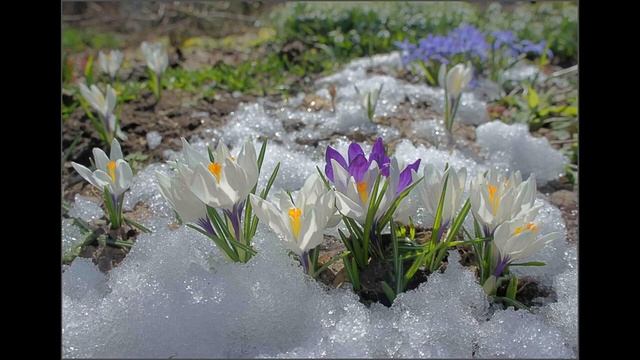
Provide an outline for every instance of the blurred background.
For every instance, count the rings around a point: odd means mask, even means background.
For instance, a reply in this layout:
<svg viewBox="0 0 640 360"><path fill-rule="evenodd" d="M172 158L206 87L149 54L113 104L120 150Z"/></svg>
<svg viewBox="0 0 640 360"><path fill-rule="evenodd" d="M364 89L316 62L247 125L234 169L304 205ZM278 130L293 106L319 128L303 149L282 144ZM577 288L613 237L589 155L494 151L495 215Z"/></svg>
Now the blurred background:
<svg viewBox="0 0 640 360"><path fill-rule="evenodd" d="M136 134L123 144L134 166L161 160L163 150L180 148L179 136L191 136L201 129L212 128L224 123L241 102L254 102L258 97L279 102L297 94L311 94L316 79L337 71L354 59L401 50L423 43L427 46L437 46L441 38L458 32L456 36L482 36L469 41L469 53L473 54L476 39L486 46L499 35L514 39L510 45L520 45L516 60L524 60L523 67L510 75L516 82L499 81L492 71L490 58L471 57L476 74L497 83L493 97L486 99L489 117L509 123L527 123L533 136L545 137L572 161L566 175L572 184L576 179L578 142L577 99L578 10L576 1L531 2L305 2L259 1L153 2L143 1L103 2L62 2L63 104L62 108L64 177L70 175L68 161L88 163L91 147L103 145L88 121L77 86L98 79L97 56L100 50L118 49L124 53L124 61L113 84L118 96L118 109L123 131ZM160 82L165 94L159 104L153 105L146 66L139 47L144 40L165 43L169 56L169 67ZM394 76L410 83L436 85L425 76L418 50L411 56L403 58L405 67ZM150 152L144 136L154 130L167 139ZM537 81L538 75L531 79L531 74L547 75L552 81ZM521 50L525 41L530 50Z"/></svg>
<svg viewBox="0 0 640 360"><path fill-rule="evenodd" d="M397 50L395 42L405 40L414 43L430 34L445 34L462 24L471 24L482 31L511 30L520 38L535 42L547 40L554 55L551 64L567 67L577 63L577 2L543 2L534 4L516 1L471 3L459 2L307 2L251 1L166 2L128 1L124 2L63 2L63 54L67 60L78 54L86 56L90 51L105 48L137 48L143 40L161 40L171 45L170 51L177 55L172 64L194 68L202 63L216 66L231 65L265 70L252 81L256 86L230 86L241 91L272 90L287 91L305 81L305 76L331 71L352 59ZM205 49L206 53L193 54L195 48Z"/></svg>

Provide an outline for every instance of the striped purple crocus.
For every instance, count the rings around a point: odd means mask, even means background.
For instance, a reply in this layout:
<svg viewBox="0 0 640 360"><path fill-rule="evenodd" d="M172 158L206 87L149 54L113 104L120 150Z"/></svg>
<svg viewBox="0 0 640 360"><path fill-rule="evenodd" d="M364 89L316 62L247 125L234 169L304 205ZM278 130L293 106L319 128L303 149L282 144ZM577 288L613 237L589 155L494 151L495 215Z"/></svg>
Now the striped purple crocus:
<svg viewBox="0 0 640 360"><path fill-rule="evenodd" d="M372 192L375 184L376 178L380 175L389 181L389 185L381 201L374 217L376 219L384 214L394 201L413 181L412 172L416 172L420 164L419 159L401 169L397 159L391 159L386 155L382 139L378 138L367 156L359 144L353 143L349 146L346 158L332 147L327 147L325 173L330 182L334 184L337 191L337 207L345 215L364 223Z"/></svg>

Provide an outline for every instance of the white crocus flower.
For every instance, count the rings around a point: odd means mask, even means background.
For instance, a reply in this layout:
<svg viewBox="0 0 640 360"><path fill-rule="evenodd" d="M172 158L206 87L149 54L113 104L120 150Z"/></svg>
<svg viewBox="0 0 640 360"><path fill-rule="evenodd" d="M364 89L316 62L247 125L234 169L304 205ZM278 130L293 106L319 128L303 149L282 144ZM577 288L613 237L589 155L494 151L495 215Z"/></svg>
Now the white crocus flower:
<svg viewBox="0 0 640 360"><path fill-rule="evenodd" d="M114 113L115 107L117 103L115 90L109 85L107 85L106 94L105 96L96 85L91 85L90 89L84 84L80 84L79 86L82 95L94 110L97 111L103 121L106 131L110 134L114 133L121 139L126 140L127 138L120 128L116 128L116 116Z"/></svg>
<svg viewBox="0 0 640 360"><path fill-rule="evenodd" d="M505 222L496 228L494 235L493 242L498 252L498 260L495 276L499 276L504 267L515 261L529 257L540 250L546 245L562 236L561 232L553 232L539 237L539 228L534 222L528 221L523 216L519 218Z"/></svg>
<svg viewBox="0 0 640 360"><path fill-rule="evenodd" d="M168 65L168 55L163 44L161 43L153 43L143 42L141 45L141 49L145 58L148 67L153 71L159 76L165 71Z"/></svg>
<svg viewBox="0 0 640 360"><path fill-rule="evenodd" d="M182 146L182 161L166 161L170 166L178 170L178 173L185 179L185 183L190 184L196 169L200 164L208 166L210 162L209 156L198 151L183 137L181 138Z"/></svg>
<svg viewBox="0 0 640 360"><path fill-rule="evenodd" d="M355 90L358 95L361 99L361 105L367 116L369 120L373 120L373 116L374 116L377 105L383 86L383 84L380 84L379 88L369 91L361 93L357 86L354 85Z"/></svg>
<svg viewBox="0 0 640 360"><path fill-rule="evenodd" d="M501 173L491 170L485 175L480 174L471 182L471 209L475 217L484 228L485 235L490 236L497 227L504 222L519 217L524 217L526 221L530 221L535 217L540 206L535 206L536 190L535 176L531 174L527 181L523 182L519 171L513 172L508 179Z"/></svg>
<svg viewBox="0 0 640 360"><path fill-rule="evenodd" d="M232 156L224 143L220 141L214 155L214 162L201 163L202 158L193 160L195 164L193 179L189 187L192 192L204 203L212 207L231 210L236 205L244 201L258 181L257 156L253 145L249 140L242 148L237 159Z"/></svg>
<svg viewBox="0 0 640 360"><path fill-rule="evenodd" d="M282 190L278 197L278 204L272 203L252 194L250 196L250 200L256 215L262 221L268 224L270 228L284 239L287 247L298 255L302 257L312 249L321 244L323 240L323 233L325 229L332 226L332 219L335 212L335 200L334 191L327 189L318 175L313 173L305 182L304 186L298 191L292 192L291 196Z"/></svg>
<svg viewBox="0 0 640 360"><path fill-rule="evenodd" d="M483 285L485 292L490 295L495 294L497 284L497 280L508 266L514 262L528 257L542 249L546 245L562 237L561 232L553 232L540 236L539 233L539 228L537 224L527 219L527 216L521 216L513 220L506 221L497 227L494 234L492 244L492 256L495 267L492 274L489 276Z"/></svg>
<svg viewBox="0 0 640 360"><path fill-rule="evenodd" d="M116 50L112 50L107 54L102 51L99 52L98 58L100 67L102 72L109 75L112 79L115 78L116 74L122 63L123 59L123 52Z"/></svg>
<svg viewBox="0 0 640 360"><path fill-rule="evenodd" d="M447 184L442 213L442 223L445 227L450 224L456 213L462 206L464 200L463 193L464 195L466 177L467 175L466 168L463 168L458 171L450 167L443 171L437 169L433 164L427 164L423 170L424 178L421 184L417 185L420 198L426 212L430 215L435 218L441 196L444 186L444 181L448 174ZM418 179L418 174L413 174L414 181Z"/></svg>
<svg viewBox="0 0 640 360"><path fill-rule="evenodd" d="M74 169L87 181L102 191L106 186L111 193L117 198L130 188L133 178L133 174L129 165L123 158L122 152L118 141L114 139L111 145L110 156L108 157L100 148L93 148L94 161L97 169L93 172L85 166L72 162Z"/></svg>
<svg viewBox="0 0 640 360"><path fill-rule="evenodd" d="M365 224L372 191L377 177L380 172L376 162L372 161L369 167L364 173L358 181L345 169L335 160L331 159L334 177L334 182L336 190L336 206L341 214L357 221L361 224ZM397 193L400 177L400 167L396 158L392 158L389 169L388 186L385 192L373 220L379 220L389 208L398 195ZM378 191L381 191L386 180L385 177L381 177Z"/></svg>
<svg viewBox="0 0 640 360"><path fill-rule="evenodd" d="M206 166L210 163L208 156L199 152L182 137L182 155L183 159L180 161L166 161L170 166L176 169L176 174L171 178L161 173L157 173L161 193L180 217L183 222L194 222L199 224L208 223L207 218L206 205L189 189L194 178L196 168L202 164Z"/></svg>
<svg viewBox="0 0 640 360"><path fill-rule="evenodd" d="M445 90L450 98L456 98L465 90L472 78L472 68L469 62L467 65L461 64L457 64L447 72L447 68L446 64L442 64L439 71L438 78L440 84Z"/></svg>
<svg viewBox="0 0 640 360"><path fill-rule="evenodd" d="M116 94L114 89L109 85L107 85L106 96L100 90L96 85L91 85L90 89L84 84L79 85L82 96L89 102L89 103L94 110L98 112L103 119L109 119L113 114L116 104Z"/></svg>
<svg viewBox="0 0 640 360"><path fill-rule="evenodd" d="M160 191L163 196L174 210L177 212L183 222L188 223L199 223L207 220L207 214L205 204L192 193L189 189L188 177L184 176L184 172L180 172L171 177L158 172L156 174Z"/></svg>

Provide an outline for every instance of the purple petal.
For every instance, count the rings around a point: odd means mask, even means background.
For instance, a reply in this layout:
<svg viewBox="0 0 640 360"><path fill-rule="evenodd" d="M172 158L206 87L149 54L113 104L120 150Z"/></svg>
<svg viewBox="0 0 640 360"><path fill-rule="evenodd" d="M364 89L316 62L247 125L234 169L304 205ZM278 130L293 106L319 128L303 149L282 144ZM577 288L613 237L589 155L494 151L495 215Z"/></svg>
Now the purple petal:
<svg viewBox="0 0 640 360"><path fill-rule="evenodd" d="M356 182L361 182L363 179L365 174L369 167L369 163L366 159L364 155L357 155L349 165L348 171L351 176L353 176Z"/></svg>
<svg viewBox="0 0 640 360"><path fill-rule="evenodd" d="M399 177L398 189L396 190L396 194L400 193L410 185L412 181L412 176L411 171L417 172L421 161L421 159L417 159L414 163L410 164L403 169L400 174Z"/></svg>
<svg viewBox="0 0 640 360"><path fill-rule="evenodd" d="M355 143L351 143L348 149L348 153L349 163L350 163L359 155L365 156L364 152L361 146L358 144L354 142Z"/></svg>
<svg viewBox="0 0 640 360"><path fill-rule="evenodd" d="M208 217L205 216L204 218L199 218L196 222L199 226L205 230L206 232L212 236L217 237L217 235L213 228L213 227Z"/></svg>
<svg viewBox="0 0 640 360"><path fill-rule="evenodd" d="M510 260L508 256L504 257L506 258L501 258L500 256L498 263L494 272L494 276L498 277L501 276L504 270L508 264L509 264Z"/></svg>
<svg viewBox="0 0 640 360"><path fill-rule="evenodd" d="M389 176L390 158L386 156L382 138L378 138L372 148L371 153L369 157L369 162L376 161L380 169L383 176Z"/></svg>
<svg viewBox="0 0 640 360"><path fill-rule="evenodd" d="M333 182L334 180L333 167L332 169L331 159L336 160L343 168L347 169L348 167L347 163L343 156L336 150L329 146L328 146L326 150L326 154L325 159L326 157L325 173L328 179Z"/></svg>
<svg viewBox="0 0 640 360"><path fill-rule="evenodd" d="M240 222L242 217L242 213L244 208L244 201L234 204L232 211L225 210L225 212L229 218L231 222L234 229L235 235L237 240L240 239Z"/></svg>

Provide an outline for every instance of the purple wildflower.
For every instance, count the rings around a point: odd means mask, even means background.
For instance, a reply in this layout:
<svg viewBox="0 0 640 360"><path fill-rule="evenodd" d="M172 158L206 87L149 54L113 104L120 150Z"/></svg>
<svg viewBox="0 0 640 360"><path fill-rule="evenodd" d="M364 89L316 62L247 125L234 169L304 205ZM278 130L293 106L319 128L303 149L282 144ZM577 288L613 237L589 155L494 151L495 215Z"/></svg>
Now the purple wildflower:
<svg viewBox="0 0 640 360"><path fill-rule="evenodd" d="M333 159L353 176L357 182L361 180L373 161L375 161L380 169L383 176L389 176L390 158L386 156L382 139L378 138L373 146L368 158L365 155L363 150L359 144L353 143L349 146L348 153L348 161L336 150L330 146L327 147L326 154L326 160L325 173L328 179L333 182L334 178L333 169L331 159Z"/></svg>

